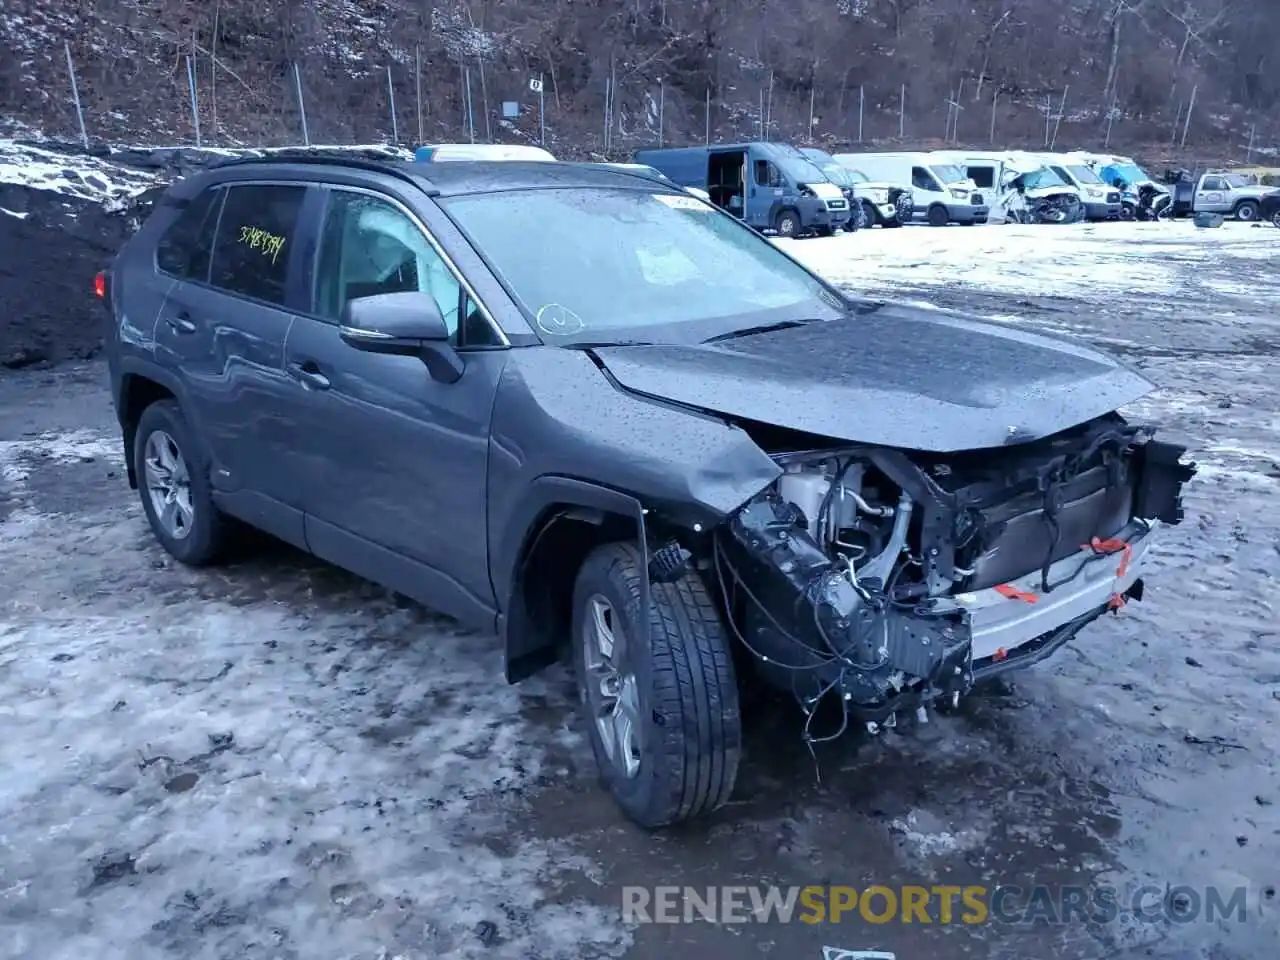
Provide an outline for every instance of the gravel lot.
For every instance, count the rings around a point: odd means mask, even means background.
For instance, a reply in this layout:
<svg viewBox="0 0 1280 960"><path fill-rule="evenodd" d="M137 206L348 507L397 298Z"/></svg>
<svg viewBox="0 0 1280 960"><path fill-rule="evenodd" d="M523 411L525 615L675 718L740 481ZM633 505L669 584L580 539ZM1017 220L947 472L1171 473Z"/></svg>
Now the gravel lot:
<svg viewBox="0 0 1280 960"><path fill-rule="evenodd" d="M1280 567L1279 242L1238 255L1185 257L1185 245L1146 244L1118 224L1109 269L1132 272L1134 297L1090 282L1044 294L920 279L922 271L878 274L867 286L1087 338L1141 366L1162 388L1139 411L1189 439L1202 471L1187 493L1188 521L1165 535L1144 601L1100 622L1054 659L928 726L826 745L814 762L800 746L797 718L771 705L749 715L747 758L734 803L714 820L655 837L629 827L595 785L589 748L572 713L569 677L557 671L514 688L503 683L498 643L277 545L216 573L175 567L154 544L124 477L103 368L94 362L0 374L0 818L0 957L40 960L380 960L467 957L585 960L592 957L821 960L823 946L890 949L900 958L1251 960L1280 955L1276 867L1280 840L1280 634L1276 572ZM712 924L623 926L621 885L764 883L1213 885L1250 888L1245 922L1014 926ZM880 232L809 243L806 255L832 264L882 240ZM1020 227L953 232L989 243L1003 229L1015 258Z"/></svg>

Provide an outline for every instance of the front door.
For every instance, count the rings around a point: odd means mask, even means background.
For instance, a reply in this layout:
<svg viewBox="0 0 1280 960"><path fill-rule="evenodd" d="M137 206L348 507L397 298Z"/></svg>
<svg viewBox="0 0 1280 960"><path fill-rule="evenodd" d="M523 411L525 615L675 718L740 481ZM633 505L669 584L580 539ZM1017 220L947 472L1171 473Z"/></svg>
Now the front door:
<svg viewBox="0 0 1280 960"><path fill-rule="evenodd" d="M296 378L294 396L299 441L311 464L306 506L307 544L317 554L463 620L472 621L494 607L487 558L487 472L490 420L499 378L507 357L495 332L430 239L418 217L389 197L334 187L323 214L311 316L295 321L286 346L285 368ZM434 381L420 358L363 353L340 340L337 321L346 302L357 297L404 291L431 292L451 329L453 345L465 356L465 371L456 383Z"/></svg>
<svg viewBox="0 0 1280 960"><path fill-rule="evenodd" d="M1193 201L1194 210L1198 212L1221 212L1226 210L1229 205L1229 187L1224 178L1216 176L1204 176L1200 182Z"/></svg>

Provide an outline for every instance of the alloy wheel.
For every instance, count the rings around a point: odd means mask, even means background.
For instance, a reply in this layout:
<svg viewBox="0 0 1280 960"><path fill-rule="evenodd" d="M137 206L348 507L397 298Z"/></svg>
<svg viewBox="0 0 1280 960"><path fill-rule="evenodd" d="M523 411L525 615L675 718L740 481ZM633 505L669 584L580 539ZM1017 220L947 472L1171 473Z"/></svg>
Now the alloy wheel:
<svg viewBox="0 0 1280 960"><path fill-rule="evenodd" d="M166 535L175 540L185 539L191 532L194 521L194 509L191 492L189 467L179 447L170 435L161 429L151 433L147 439L144 452L144 480L156 520Z"/></svg>
<svg viewBox="0 0 1280 960"><path fill-rule="evenodd" d="M634 778L640 770L641 745L640 741L641 729L638 681L634 673L627 665L628 648L621 618L603 595L595 594L589 599L583 639L586 673L584 687L589 707L606 754L615 767L628 778Z"/></svg>

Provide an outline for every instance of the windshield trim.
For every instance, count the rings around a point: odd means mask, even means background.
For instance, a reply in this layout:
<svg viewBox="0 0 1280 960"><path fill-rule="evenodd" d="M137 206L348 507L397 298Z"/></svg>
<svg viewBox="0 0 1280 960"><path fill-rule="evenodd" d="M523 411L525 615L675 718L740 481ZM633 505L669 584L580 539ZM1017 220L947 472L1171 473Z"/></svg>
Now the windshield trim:
<svg viewBox="0 0 1280 960"><path fill-rule="evenodd" d="M499 286L541 345L559 346L555 341L549 341L537 325L537 319L475 238L449 209L450 201L500 194L512 194L559 190L573 191L586 189L687 197L687 192L664 183L650 183L646 185L615 184L595 185L538 184L470 191L433 197L435 205L459 233L488 272L494 283ZM726 218L751 236L754 242L765 244L776 255L782 257L807 274L818 287L840 304L847 304L850 296L740 219L713 204L707 204L713 213ZM647 329L659 329L664 325L654 324ZM620 332L629 328L620 326L612 329ZM682 321L687 324L699 321Z"/></svg>

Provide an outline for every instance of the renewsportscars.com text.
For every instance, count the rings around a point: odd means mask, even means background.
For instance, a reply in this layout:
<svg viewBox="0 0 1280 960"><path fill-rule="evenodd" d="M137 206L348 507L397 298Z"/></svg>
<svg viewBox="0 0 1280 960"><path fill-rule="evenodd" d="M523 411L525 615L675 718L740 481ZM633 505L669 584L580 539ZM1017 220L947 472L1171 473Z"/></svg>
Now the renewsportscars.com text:
<svg viewBox="0 0 1280 960"><path fill-rule="evenodd" d="M1247 888L1143 886L1125 891L1109 886L1050 887L922 885L851 887L853 886L812 886L626 887L622 888L622 919L629 923L789 923L797 921L810 924L851 922L921 924L1022 924L1109 923L1122 916L1149 922L1241 922L1258 913L1258 902L1250 904Z"/></svg>

